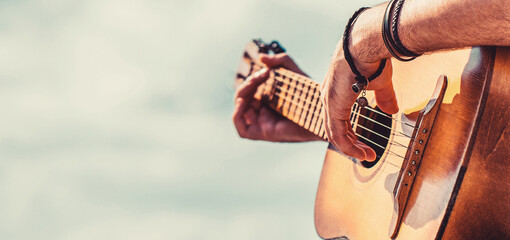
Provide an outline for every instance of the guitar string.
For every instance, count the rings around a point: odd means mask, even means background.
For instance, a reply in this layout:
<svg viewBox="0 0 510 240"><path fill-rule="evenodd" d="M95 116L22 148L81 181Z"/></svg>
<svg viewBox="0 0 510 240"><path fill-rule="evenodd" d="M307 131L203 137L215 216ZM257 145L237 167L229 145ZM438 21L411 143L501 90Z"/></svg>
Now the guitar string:
<svg viewBox="0 0 510 240"><path fill-rule="evenodd" d="M391 140L380 134L368 128L367 128L360 124L357 124L356 127L361 127L361 128L377 135L383 138L384 139L388 140L388 144L391 145L397 146L399 147L408 148L408 146L406 146L395 140L396 139ZM355 129L354 131L357 135L379 147L384 149L386 149L382 147L368 139L363 136L357 134ZM360 111L356 111L358 112L354 113L355 115L358 114L358 118L360 116L364 117L366 116L362 115ZM404 159L405 158L388 150L389 152ZM410 137L409 136L410 140L415 139ZM391 135L396 136L395 134L391 134Z"/></svg>
<svg viewBox="0 0 510 240"><path fill-rule="evenodd" d="M368 138L358 133L354 130L355 135L365 140L382 149L382 150L386 150L387 152L399 157L403 159L406 159L400 155L393 152L385 147L384 147ZM408 147L395 141L390 141L390 139L386 137L367 128L360 124L356 124L356 127L361 127L361 128L373 133L387 140L389 142L386 144L389 144L393 142L397 143L399 145L395 145L406 148ZM360 109L353 114L357 115L355 114L359 115L357 117L362 116L365 116L361 114L361 108L357 108ZM356 119L356 116L355 118L353 119Z"/></svg>
<svg viewBox="0 0 510 240"><path fill-rule="evenodd" d="M383 163L386 162L390 165L397 168L398 169L399 169L402 167L397 165L398 164L392 163L389 159L386 161L383 160ZM379 157L380 159L382 158L378 155L375 156ZM382 171L384 171L383 169Z"/></svg>
<svg viewBox="0 0 510 240"><path fill-rule="evenodd" d="M399 147L408 148L408 146L406 146L394 140L392 140L367 128L360 124L357 124L354 126L358 127L358 126L373 133L378 135L383 138L389 141L389 143L395 146L395 147ZM351 111L352 114L354 114L354 116L360 116L367 119L371 119L369 118L367 118L358 111ZM400 137L394 133L396 131L391 131L393 132L389 135ZM354 119L350 121L352 126L353 122L354 124L355 119ZM391 130L393 129L389 128L387 128ZM297 110L296 108L294 112ZM384 148L380 147L383 149L386 149ZM286 116L290 116L290 113L289 115ZM355 128L354 131L356 131ZM319 133L321 132L320 130ZM298 124L299 126L299 123ZM393 143L395 144L392 144Z"/></svg>
<svg viewBox="0 0 510 240"><path fill-rule="evenodd" d="M355 135L369 142L382 149L383 151L386 150L386 154L391 155L393 155L402 159L402 162L405 158L398 154L376 143L371 140L360 134L356 133L356 130L354 130ZM390 145L394 142L400 145L401 146L405 147L404 145L399 143L394 140L390 141L390 139L383 136L367 128L360 124L356 124L356 127L360 127L371 132L376 134L383 138L388 140L388 144ZM365 116L361 114L361 108L359 108L356 104L355 108L359 111L355 111L354 114L353 121L357 120L359 116ZM398 169L400 169L402 164L399 160L400 165L401 166L399 166L391 161L393 159L384 159L383 161L388 163L388 164L393 166ZM379 159L383 159L382 156L376 154L376 155ZM391 134L391 135L396 136L395 134ZM387 170L381 170L384 172Z"/></svg>
<svg viewBox="0 0 510 240"><path fill-rule="evenodd" d="M416 128L418 128L407 123L400 120L394 118L389 115L388 115L370 107L371 106L366 106L365 108L371 111L379 114L384 117L394 120L397 122L404 124L414 129ZM295 87L294 85L295 91L301 91L301 93L306 90L306 89L299 87L299 83L298 85L297 83ZM282 77L281 80L277 79L279 77L275 77L274 79L279 82L286 84L290 86L290 83L286 83L284 79ZM299 78L295 78L294 80L300 80ZM309 87L316 87L318 86L314 86L310 85ZM276 87L282 87L277 84ZM302 81L301 84L302 82L304 86L304 84ZM304 99L305 101L307 100L305 99Z"/></svg>
<svg viewBox="0 0 510 240"><path fill-rule="evenodd" d="M285 103L289 103L288 112L287 117L292 118L290 117L291 113L294 113L294 117L299 109L303 109L307 106L301 106L296 102L288 97L289 96L280 95L276 93L275 96L277 96L282 99L286 101L281 107L283 110ZM391 135L396 136L405 137L410 139L414 139L413 138L399 131L393 129L385 125L366 116L362 114L359 114L360 117L378 124L381 126L390 130L393 130ZM295 106L294 111L290 111L291 107L293 106L289 104L295 104ZM351 113L358 114L356 111L352 110L351 109ZM388 140L390 139L386 138L384 138Z"/></svg>
<svg viewBox="0 0 510 240"><path fill-rule="evenodd" d="M295 73L291 73L293 72L283 69L275 69L274 72L276 72L281 75L283 75L287 77L291 80L295 80L299 81L304 84L305 83L306 83L311 86L311 84L307 82L317 83L312 80L313 79L307 78L308 77ZM401 120L396 119L389 115L376 110L368 106L365 107L384 116L385 117L389 118L406 125L410 127L415 128L417 128L405 122L399 121ZM282 82L284 81L284 78L279 77L283 80L279 80ZM277 75L274 80L277 80L276 77L278 77ZM296 77L292 76L295 75ZM286 72L281 72L284 71Z"/></svg>
<svg viewBox="0 0 510 240"><path fill-rule="evenodd" d="M361 117L365 119L380 125L381 126L390 130L392 130L392 128L387 126L384 124L372 119L373 118L370 118L364 115L360 114ZM406 135L406 134L399 131L395 130L395 133L397 133L401 135L403 137L409 138L410 139L414 139L410 136Z"/></svg>
<svg viewBox="0 0 510 240"><path fill-rule="evenodd" d="M299 100L303 100L304 105L300 105L299 102L294 101L294 99L292 99L292 96L288 96L287 94L283 95L282 96L283 92L279 93L277 92L276 91L274 95L279 97L285 100L289 104L288 111L290 116L292 105L290 104L294 104L296 106L293 112L291 113L296 113L298 109L302 109L306 108L306 105L313 106L310 104L315 104L307 99L299 98ZM384 124L365 116L366 115L360 114L360 116L381 126L388 129L392 130L393 129L389 127ZM412 139L412 137L405 134L405 133L398 131L395 130L394 132L399 134L405 137ZM281 106L283 110L285 103ZM277 85L276 89L277 89L281 90ZM356 102L353 106L357 106ZM355 111L351 111L351 113L353 112Z"/></svg>
<svg viewBox="0 0 510 240"><path fill-rule="evenodd" d="M361 135L362 134L355 133L355 135L369 142L382 149L382 150L386 150L391 153L401 158L405 158L393 152L382 146L367 138Z"/></svg>
<svg viewBox="0 0 510 240"><path fill-rule="evenodd" d="M376 110L368 106L364 107L370 111L374 112L381 115L382 116L396 121L397 122L404 124L414 129L418 128L400 120L394 118L386 114ZM301 98L301 96L304 90L306 90L306 89L299 87L299 83L294 86L296 92L298 89L301 93L298 98L299 100L303 100L304 104L309 104L310 102L305 98L306 99ZM290 83L286 83L282 77L280 81L277 76L276 78L275 76L274 80L280 82L289 86L291 86ZM281 86L277 83L275 89L281 90L279 91L282 92L286 89L282 89L283 85ZM315 87L313 86L309 83L305 82L303 83L302 81L304 87L304 83L308 83L306 84L311 86L308 87ZM407 135L402 133L405 136L411 138L411 137ZM309 82L313 83L317 84L316 83L310 80ZM298 78L294 78L298 80L302 80ZM357 102L353 103L357 105ZM314 86L317 87L317 86L318 85Z"/></svg>
<svg viewBox="0 0 510 240"><path fill-rule="evenodd" d="M308 82L317 83L312 80L308 78L308 80L306 79L300 79L305 77L296 73L294 75L298 76L295 78L291 75L287 73L282 73L280 74L286 76L291 80L296 80L304 84L307 83L308 86L309 84L309 87L317 87L318 85L313 86ZM364 107L383 116L387 118L389 118L406 125L413 128L417 128L407 123L394 118L391 116L376 110L372 108L369 106ZM281 79L281 80L276 79L278 77L279 77L278 75L275 79L276 81L281 81L279 82L285 83L285 82L284 78L280 77ZM297 84L296 87L297 90L303 91L305 89L300 88L298 89L299 84ZM278 71L278 69L274 71Z"/></svg>
<svg viewBox="0 0 510 240"><path fill-rule="evenodd" d="M296 114L298 109L303 108L309 103L311 107L311 102L306 99L302 102L306 101L305 105L301 106L295 102L295 101L288 98L287 96L276 94L277 96L286 100L287 102L296 104L296 107L293 112ZM400 169L401 167L402 162L394 163L389 159L385 159L381 161L383 162L381 163L387 163L397 169ZM355 133L358 136L375 145L384 150L386 150L387 149L359 134ZM354 116L359 116L366 117L360 113L361 108L356 108L359 110L357 111L351 111L351 114L354 114ZM405 158L398 154L393 152L388 149L387 154L396 156L403 159ZM381 135L366 128L359 124L355 126L359 126L367 130L380 136L382 136ZM405 147L405 146L395 141L390 141L389 144L392 145L395 143L401 146ZM312 101L317 97L314 95L309 95L313 98L311 99ZM383 159L381 155L376 155L379 159ZM289 106L289 116L291 111L290 110L293 106ZM357 106L356 102L353 106L353 107L357 107ZM380 170L384 172L391 170ZM280 107L284 108L284 104ZM351 122L355 122L354 118ZM407 137L407 135L403 134L403 135ZM382 137L384 138L389 140L388 138ZM397 135L393 134L391 134L395 136ZM301 97L300 100L302 100ZM381 125L384 126L386 125Z"/></svg>
<svg viewBox="0 0 510 240"><path fill-rule="evenodd" d="M387 162L390 165L398 169L402 168L401 167L391 162L390 159L387 159L383 160L383 163ZM389 151L388 153L391 154L398 156L401 158L403 158L403 157L399 155ZM398 120L388 116L385 116L399 122L402 122ZM412 139L412 138L402 133L400 133L404 136ZM255 67L259 67L259 69L261 69L260 65L255 64ZM285 97L287 96L278 95L276 96L281 97L287 98ZM367 109L372 110L375 112L377 110L370 108ZM378 155L375 156L380 157L378 158L382 159L382 157ZM385 172L389 170L382 170L381 171ZM405 124L412 127L412 126L406 123L403 124ZM355 114L357 114L353 111L350 112ZM310 78L310 82L312 82L313 84L313 82ZM312 84L308 83L306 84L310 85ZM391 134L395 136L397 135L393 134ZM393 141L389 143L392 144ZM359 114L359 110L357 113ZM360 116L364 116L360 114ZM375 122L379 124L381 123ZM403 144L397 143L401 145ZM303 81L305 80L302 81L305 83L307 83ZM304 76L302 77L307 77L305 76ZM275 79L276 80L278 81L279 80ZM361 125L360 125L358 126L363 126ZM401 162L400 165L402 164Z"/></svg>
<svg viewBox="0 0 510 240"><path fill-rule="evenodd" d="M281 97L286 100L289 104L293 104L297 107L294 108L294 111L290 111L290 109L294 106L289 105L289 114L290 116L290 112L297 113L298 110L306 108L306 105L311 103L306 99L303 101L306 104L304 105L300 105L299 102L297 102L292 99L287 98L290 96L284 96L277 93L276 96ZM366 116L361 114L360 116L364 118L380 125L390 130L393 129L379 122L367 117ZM394 132L399 134L403 136L408 138L413 139L412 137L404 133L395 130ZM356 103L352 105L354 106L352 107L357 107L357 103ZM353 113L356 111L351 110L351 113ZM298 100L302 100L300 97Z"/></svg>
<svg viewBox="0 0 510 240"><path fill-rule="evenodd" d="M379 136L384 139L389 140L390 140L390 139L370 129L365 127L362 125L358 124L357 127L361 127L363 129ZM409 146L406 146L397 142L396 141L397 146L406 148Z"/></svg>
<svg viewBox="0 0 510 240"><path fill-rule="evenodd" d="M362 135L355 132L355 135L373 144L377 147L383 150L386 150L386 153L397 157L402 159L406 159L405 158L399 154L392 151L369 139ZM388 142L388 145L392 145L396 147L398 146L401 147L406 148L408 147L394 140ZM389 159L384 160L386 161L397 168L401 168L397 165L400 164L400 165L402 164L399 160L398 163L394 163ZM356 114L360 114L359 111L353 111L352 113L356 115ZM379 155L375 155L381 159L383 158ZM355 126L357 127L358 126L362 127L363 126L359 124ZM354 119L350 121L352 123L356 120ZM395 136L397 136L394 134L390 134ZM384 138L390 140L390 139L383 137ZM360 116L364 116L362 115L357 115Z"/></svg>
<svg viewBox="0 0 510 240"><path fill-rule="evenodd" d="M418 127L416 127L410 124L393 118L388 115L387 114L372 108L369 106L367 106L365 107L372 111L379 114L387 117L396 120L396 121L406 125L414 129L418 129Z"/></svg>

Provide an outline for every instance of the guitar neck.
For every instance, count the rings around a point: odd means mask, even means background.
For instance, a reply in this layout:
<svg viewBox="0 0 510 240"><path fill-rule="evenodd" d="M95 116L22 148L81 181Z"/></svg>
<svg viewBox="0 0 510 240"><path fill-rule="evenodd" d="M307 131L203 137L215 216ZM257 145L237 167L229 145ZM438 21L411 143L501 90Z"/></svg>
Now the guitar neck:
<svg viewBox="0 0 510 240"><path fill-rule="evenodd" d="M295 123L303 128L320 137L327 140L323 124L322 102L320 100L320 87L318 83L307 77L282 68L271 69L270 77L264 84L260 86L256 96L284 117Z"/></svg>

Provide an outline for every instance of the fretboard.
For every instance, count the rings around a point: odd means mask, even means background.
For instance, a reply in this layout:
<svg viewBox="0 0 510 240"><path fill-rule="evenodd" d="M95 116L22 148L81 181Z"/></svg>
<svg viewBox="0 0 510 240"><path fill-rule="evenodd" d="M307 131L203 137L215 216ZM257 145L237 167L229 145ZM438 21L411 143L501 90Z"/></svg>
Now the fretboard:
<svg viewBox="0 0 510 240"><path fill-rule="evenodd" d="M320 88L318 83L307 77L282 68L271 70L271 76L259 90L260 97L266 101L269 106L286 118L323 139L327 140L326 134L324 129L323 122L322 103L320 99Z"/></svg>

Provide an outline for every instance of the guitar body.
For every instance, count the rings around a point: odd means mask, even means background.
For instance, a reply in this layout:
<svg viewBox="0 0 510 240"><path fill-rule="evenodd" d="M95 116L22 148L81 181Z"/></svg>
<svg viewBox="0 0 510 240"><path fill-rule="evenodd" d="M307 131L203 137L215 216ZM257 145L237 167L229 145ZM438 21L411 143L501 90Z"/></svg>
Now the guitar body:
<svg viewBox="0 0 510 240"><path fill-rule="evenodd" d="M406 63L393 61L393 82L400 110L391 116L381 112L377 107L372 94L367 92L368 106L363 108L353 104L350 118L354 133L359 139L375 150L377 157L375 162L369 163L348 157L330 145L327 151L318 187L315 205L315 225L319 236L325 239L359 239L363 240L386 239L510 239L510 144L504 140L510 139L510 48L500 47L476 47L423 56ZM254 97L297 125L326 140L320 96L320 85L308 77L280 68L272 68L265 82L259 85ZM247 44L236 77L236 85L240 85L253 74L264 66L258 59L258 53L279 53L285 51L276 41L267 44L258 39Z"/></svg>
<svg viewBox="0 0 510 240"><path fill-rule="evenodd" d="M399 103L400 112L392 116L392 134L387 147L375 166L367 167L333 149L327 151L317 193L315 207L315 223L318 234L325 239L345 238L352 239L390 239L392 220L395 216L394 190L407 148L412 140L400 137L397 133L411 134L419 111L425 107L437 89L436 79L443 74L448 78L447 88L439 108L417 171L398 232L395 239L499 239L510 238L510 144L503 141L510 138L510 76L510 48L479 47L423 56L409 63L393 62L393 80Z"/></svg>

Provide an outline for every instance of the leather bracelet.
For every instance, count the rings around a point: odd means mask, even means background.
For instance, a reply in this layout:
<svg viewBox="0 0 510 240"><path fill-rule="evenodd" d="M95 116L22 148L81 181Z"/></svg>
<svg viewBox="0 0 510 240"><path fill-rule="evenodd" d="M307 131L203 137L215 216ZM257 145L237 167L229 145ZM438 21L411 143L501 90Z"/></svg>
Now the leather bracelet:
<svg viewBox="0 0 510 240"><path fill-rule="evenodd" d="M382 36L386 47L392 56L401 61L410 61L414 59L420 55L413 52L404 47L398 36L398 22L400 13L404 0L391 0L388 4L385 13L382 26ZM389 21L391 17L392 21ZM393 17L391 16L393 12Z"/></svg>
<svg viewBox="0 0 510 240"><path fill-rule="evenodd" d="M396 3L394 12L392 20L392 28L393 38L397 46L397 49L402 55L410 57L417 57L421 55L413 52L405 47L401 41L398 34L398 26L400 15L401 10L405 0L398 0L398 2Z"/></svg>
<svg viewBox="0 0 510 240"><path fill-rule="evenodd" d="M382 60L376 72L371 76L367 78L361 74L355 65L351 55L348 47L349 43L349 38L351 29L354 22L357 18L363 11L367 9L367 7L362 7L355 12L349 20L344 32L343 39L343 43L344 57L349 65L352 72L356 75L355 80L356 78L356 83L352 85L352 89L355 93L359 93L366 88L369 82L373 80L379 76L383 71L386 64L386 59Z"/></svg>

